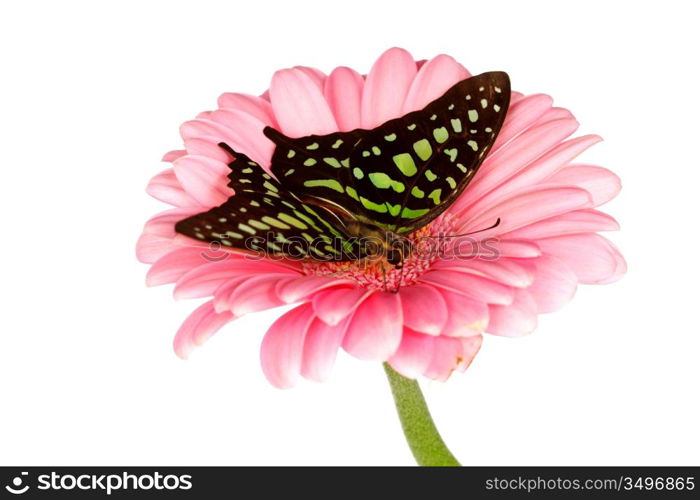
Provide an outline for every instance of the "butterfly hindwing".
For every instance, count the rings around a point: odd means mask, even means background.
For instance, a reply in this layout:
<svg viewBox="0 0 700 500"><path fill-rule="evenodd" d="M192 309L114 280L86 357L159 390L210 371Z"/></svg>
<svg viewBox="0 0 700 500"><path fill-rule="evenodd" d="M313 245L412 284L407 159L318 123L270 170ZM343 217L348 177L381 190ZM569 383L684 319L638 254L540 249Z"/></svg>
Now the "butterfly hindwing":
<svg viewBox="0 0 700 500"><path fill-rule="evenodd" d="M234 188L235 194L221 205L178 222L175 227L177 232L201 241L218 244L223 247L302 258L309 257L318 260L354 260L362 256L357 246L350 244L338 230L333 215L322 207L302 202L283 190L279 183L256 163L246 156L235 152L225 144L220 145L235 158L229 165L231 169L229 187Z"/></svg>

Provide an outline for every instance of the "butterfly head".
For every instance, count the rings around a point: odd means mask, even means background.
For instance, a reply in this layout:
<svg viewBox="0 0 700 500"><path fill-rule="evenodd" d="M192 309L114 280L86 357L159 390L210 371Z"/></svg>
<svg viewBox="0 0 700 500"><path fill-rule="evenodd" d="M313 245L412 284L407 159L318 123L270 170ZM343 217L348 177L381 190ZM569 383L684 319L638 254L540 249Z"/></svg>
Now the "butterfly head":
<svg viewBox="0 0 700 500"><path fill-rule="evenodd" d="M399 270L412 251L412 245L409 239L394 232L383 228L377 225L354 220L346 224L345 229L349 235L358 239L364 254L371 260L384 260Z"/></svg>

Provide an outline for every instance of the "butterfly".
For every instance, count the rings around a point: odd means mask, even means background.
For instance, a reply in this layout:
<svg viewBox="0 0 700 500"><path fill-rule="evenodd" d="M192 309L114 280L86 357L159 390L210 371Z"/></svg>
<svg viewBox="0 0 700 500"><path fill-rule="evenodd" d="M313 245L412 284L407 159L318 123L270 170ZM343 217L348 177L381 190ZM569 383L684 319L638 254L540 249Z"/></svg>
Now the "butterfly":
<svg viewBox="0 0 700 500"><path fill-rule="evenodd" d="M510 81L506 72L488 72L460 81L422 109L388 121L371 130L362 129L292 138L268 126L262 131L275 145L269 175L260 165L222 142L218 144L232 157L228 185L236 193L220 206L177 222L176 232L203 242L216 243L224 247L292 258L342 262L380 256L396 268L400 268L412 250L408 236L427 225L446 210L466 188L493 145L503 123L510 102Z"/></svg>

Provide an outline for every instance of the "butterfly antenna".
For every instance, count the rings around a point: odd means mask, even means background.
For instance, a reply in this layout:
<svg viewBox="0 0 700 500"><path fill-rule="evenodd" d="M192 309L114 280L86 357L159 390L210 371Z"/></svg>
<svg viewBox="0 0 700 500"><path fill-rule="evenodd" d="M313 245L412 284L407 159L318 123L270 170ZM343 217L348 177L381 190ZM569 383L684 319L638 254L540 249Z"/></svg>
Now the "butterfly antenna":
<svg viewBox="0 0 700 500"><path fill-rule="evenodd" d="M440 239L441 238L450 238L466 236L475 234L489 230L494 228L500 225L501 221L500 216L494 224L486 228L483 228L479 230L467 233L452 235L427 236L430 238Z"/></svg>

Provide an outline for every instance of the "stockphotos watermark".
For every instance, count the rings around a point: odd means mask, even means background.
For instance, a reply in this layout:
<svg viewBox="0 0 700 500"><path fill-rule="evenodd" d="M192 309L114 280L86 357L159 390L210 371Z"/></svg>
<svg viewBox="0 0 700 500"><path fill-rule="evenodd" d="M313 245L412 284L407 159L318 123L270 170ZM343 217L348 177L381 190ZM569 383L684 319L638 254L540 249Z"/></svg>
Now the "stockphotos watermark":
<svg viewBox="0 0 700 500"><path fill-rule="evenodd" d="M444 260L477 260L494 261L500 259L499 239L494 237L482 239L456 235L423 236L412 240L401 238L388 242L381 238L372 236L342 238L289 236L281 237L280 233L269 232L261 236L249 236L242 239L242 246L234 245L234 240L223 234L219 240L210 242L201 254L204 259L211 262L219 262L231 257L230 249L235 246L239 249L246 249L245 258L252 260L305 260L311 255L315 261L328 262L339 262L364 259L369 262L385 259L396 253L406 257L410 254L413 259L431 261L437 258Z"/></svg>
<svg viewBox="0 0 700 500"><path fill-rule="evenodd" d="M101 492L111 495L114 491L147 491L152 490L161 491L190 490L192 486L192 476L188 474L163 474L159 472L136 474L126 472L105 474L76 474L52 472L38 475L33 479L28 472L24 471L11 479L5 487L6 491L15 495L22 495L30 491L69 491L74 490Z"/></svg>

